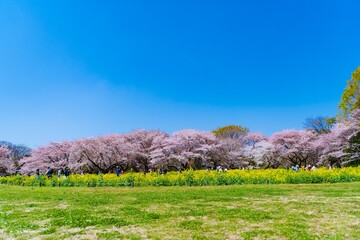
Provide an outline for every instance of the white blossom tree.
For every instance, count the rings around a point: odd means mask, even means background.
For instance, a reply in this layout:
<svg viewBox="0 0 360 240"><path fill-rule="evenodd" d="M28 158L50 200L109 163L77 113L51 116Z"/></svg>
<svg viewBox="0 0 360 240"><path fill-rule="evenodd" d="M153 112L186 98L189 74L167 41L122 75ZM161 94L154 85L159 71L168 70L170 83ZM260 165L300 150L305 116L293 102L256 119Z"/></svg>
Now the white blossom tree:
<svg viewBox="0 0 360 240"><path fill-rule="evenodd" d="M316 146L319 152L320 156L320 164L334 166L332 165L341 166L345 166L349 164L354 161L357 161L359 157L359 151L351 151L352 148L356 149L357 145L352 144L351 141L359 132L360 130L359 122L360 118L360 110L356 111L352 112L348 118L344 118L333 126L331 132L321 135L317 141Z"/></svg>
<svg viewBox="0 0 360 240"><path fill-rule="evenodd" d="M54 169L62 168L68 166L70 162L70 158L71 152L72 142L65 141L58 143L52 142L45 146L40 147L32 151L31 157L26 157L20 160L19 164L21 167L21 172L27 174L34 173L36 169L41 169L39 170L45 171L48 166Z"/></svg>
<svg viewBox="0 0 360 240"><path fill-rule="evenodd" d="M220 146L212 133L188 129L176 132L159 143L159 148L153 150L152 155L152 166L166 166L170 168L178 168L187 169L190 167L197 169L203 168L206 165L212 165L216 162L220 161L218 158L218 153Z"/></svg>

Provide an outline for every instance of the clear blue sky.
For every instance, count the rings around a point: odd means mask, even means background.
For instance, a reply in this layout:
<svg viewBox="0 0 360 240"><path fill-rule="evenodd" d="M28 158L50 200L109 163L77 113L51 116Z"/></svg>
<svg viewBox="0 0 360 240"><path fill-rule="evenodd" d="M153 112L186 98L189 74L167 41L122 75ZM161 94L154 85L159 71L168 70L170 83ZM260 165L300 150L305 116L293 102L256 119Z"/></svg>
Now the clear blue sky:
<svg viewBox="0 0 360 240"><path fill-rule="evenodd" d="M209 130L229 124L239 124L268 135L284 129L301 129L304 119L308 117L335 115L342 92L351 74L360 63L360 22L359 17L360 1L354 0L340 1L287 0L207 1L135 1L65 1L29 1L1 0L0 5L0 91L1 112L0 121L0 139L34 147L46 144L51 141L61 141L112 133L122 133L137 129L157 129L171 133L178 130L190 128L202 130Z"/></svg>

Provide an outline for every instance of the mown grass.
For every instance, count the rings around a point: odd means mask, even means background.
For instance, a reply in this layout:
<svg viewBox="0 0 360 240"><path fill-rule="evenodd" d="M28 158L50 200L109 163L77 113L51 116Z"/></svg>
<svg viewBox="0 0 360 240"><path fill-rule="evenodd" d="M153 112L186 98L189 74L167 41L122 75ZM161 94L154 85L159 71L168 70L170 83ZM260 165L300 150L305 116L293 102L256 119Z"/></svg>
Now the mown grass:
<svg viewBox="0 0 360 240"><path fill-rule="evenodd" d="M153 187L115 188L111 187L91 188L52 188L0 185L0 239L166 239L360 239L360 183L352 183L293 185L243 185L204 187Z"/></svg>

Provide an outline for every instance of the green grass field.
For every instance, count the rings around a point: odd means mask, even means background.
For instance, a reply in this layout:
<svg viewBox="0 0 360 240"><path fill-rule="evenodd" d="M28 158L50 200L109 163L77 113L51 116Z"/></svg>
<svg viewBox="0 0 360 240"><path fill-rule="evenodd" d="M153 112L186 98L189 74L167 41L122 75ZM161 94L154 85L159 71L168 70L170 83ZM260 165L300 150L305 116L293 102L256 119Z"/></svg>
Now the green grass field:
<svg viewBox="0 0 360 240"><path fill-rule="evenodd" d="M101 187L97 188L43 187L29 187L0 185L0 239L192 239L360 239L360 182L350 183L294 185L244 185L201 187L145 187L121 188Z"/></svg>

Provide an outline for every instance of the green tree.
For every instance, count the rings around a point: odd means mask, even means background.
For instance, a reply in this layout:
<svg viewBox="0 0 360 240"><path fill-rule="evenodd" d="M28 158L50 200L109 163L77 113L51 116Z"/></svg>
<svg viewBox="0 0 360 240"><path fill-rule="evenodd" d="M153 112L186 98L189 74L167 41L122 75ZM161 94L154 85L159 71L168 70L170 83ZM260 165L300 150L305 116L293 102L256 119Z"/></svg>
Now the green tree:
<svg viewBox="0 0 360 240"><path fill-rule="evenodd" d="M341 98L341 102L339 104L340 115L342 116L346 116L352 111L360 108L360 67L358 67L352 74L352 75L351 79L347 81L347 85L343 93Z"/></svg>
<svg viewBox="0 0 360 240"><path fill-rule="evenodd" d="M235 139L239 138L249 132L249 129L241 126L239 125L227 125L229 126L220 127L212 131L212 132L216 137L225 138Z"/></svg>

